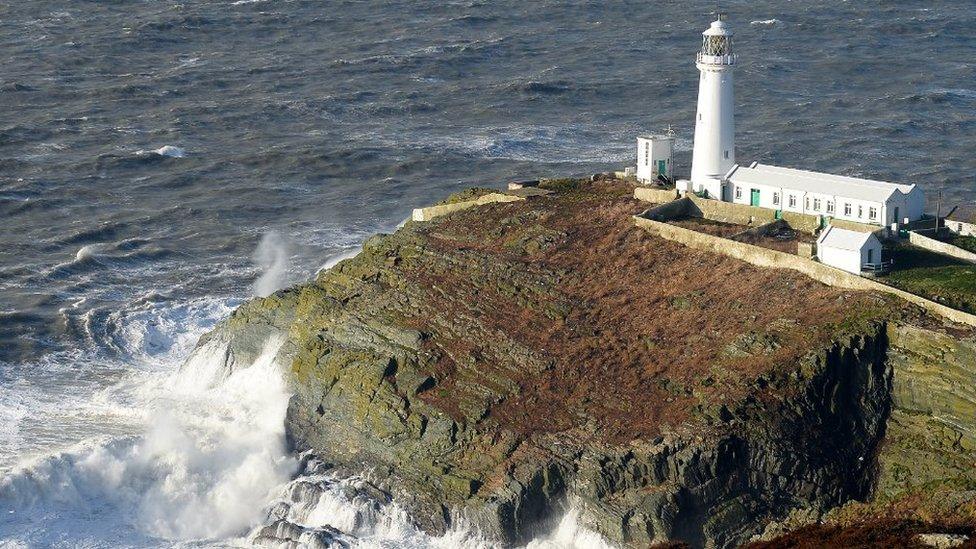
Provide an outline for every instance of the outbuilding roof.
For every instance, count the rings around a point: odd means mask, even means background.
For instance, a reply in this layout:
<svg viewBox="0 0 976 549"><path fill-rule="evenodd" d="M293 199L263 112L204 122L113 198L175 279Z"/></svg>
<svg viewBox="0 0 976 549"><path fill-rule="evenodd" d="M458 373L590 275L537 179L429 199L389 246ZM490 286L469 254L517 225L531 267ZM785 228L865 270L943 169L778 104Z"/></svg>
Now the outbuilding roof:
<svg viewBox="0 0 976 549"><path fill-rule="evenodd" d="M917 189L915 184L906 185L809 171L755 163L750 166L735 165L727 176L728 180L736 184L747 185L752 184L763 185L819 194L836 196L853 199L884 203L896 192L907 194Z"/></svg>
<svg viewBox="0 0 976 549"><path fill-rule="evenodd" d="M840 228L833 226L828 226L821 234L817 241L819 247L826 247L845 250L858 251L862 250L872 239L877 240L873 233L856 231Z"/></svg>
<svg viewBox="0 0 976 549"><path fill-rule="evenodd" d="M947 219L965 223L976 223L976 207L966 206L956 206L946 217Z"/></svg>

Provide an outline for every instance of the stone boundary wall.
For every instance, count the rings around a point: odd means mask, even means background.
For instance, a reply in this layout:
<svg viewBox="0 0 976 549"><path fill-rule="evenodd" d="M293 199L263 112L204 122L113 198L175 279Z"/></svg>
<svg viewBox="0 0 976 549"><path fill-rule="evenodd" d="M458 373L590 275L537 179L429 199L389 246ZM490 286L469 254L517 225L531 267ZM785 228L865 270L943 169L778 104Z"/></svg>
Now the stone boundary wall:
<svg viewBox="0 0 976 549"><path fill-rule="evenodd" d="M650 187L637 187L634 191L634 198L637 200L661 204L671 202L678 198L678 192L674 189L661 189Z"/></svg>
<svg viewBox="0 0 976 549"><path fill-rule="evenodd" d="M923 235L912 230L909 234L909 242L914 245L927 250L944 255L950 256L970 263L976 264L976 253L970 252L958 247Z"/></svg>
<svg viewBox="0 0 976 549"><path fill-rule="evenodd" d="M413 210L412 217L413 221L422 222L426 222L438 217L477 206L493 203L499 203L525 200L525 196L515 196L507 194L497 193L490 193L473 200L432 206L424 208L417 208Z"/></svg>
<svg viewBox="0 0 976 549"><path fill-rule="evenodd" d="M731 240L737 240L741 238L754 237L763 237L768 235L775 230L777 230L785 227L789 228L788 223L784 220L776 220L776 221L750 228L728 237Z"/></svg>
<svg viewBox="0 0 976 549"><path fill-rule="evenodd" d="M833 218L828 221L828 224L835 227L860 232L867 232L874 233L884 231L886 228L879 225L874 225L855 222Z"/></svg>
<svg viewBox="0 0 976 549"><path fill-rule="evenodd" d="M845 272L799 256L706 234L646 218L639 215L634 217L635 224L650 233L663 238L683 244L689 247L721 254L750 263L759 267L788 269L796 271L822 283L835 287L856 290L885 292L894 295L919 306L930 312L944 317L952 321L976 327L976 315L962 312L890 286L860 276Z"/></svg>
<svg viewBox="0 0 976 549"><path fill-rule="evenodd" d="M689 215L694 207L690 199L687 197L663 203L649 209L642 213L642 217L658 221L668 221L680 217Z"/></svg>
<svg viewBox="0 0 976 549"><path fill-rule="evenodd" d="M684 197L689 200L696 206L698 211L686 213L686 215L697 215L710 220L741 225L764 225L776 221L775 210L754 206L701 198L692 194L688 194ZM820 216L785 211L781 211L781 219L789 223L793 229L813 234L821 227ZM657 203L674 200L674 192L647 188L636 188L634 194L634 199ZM830 219L829 224L840 228L862 232L876 232L884 229L879 226L834 219ZM666 198L668 194L672 195L670 199Z"/></svg>

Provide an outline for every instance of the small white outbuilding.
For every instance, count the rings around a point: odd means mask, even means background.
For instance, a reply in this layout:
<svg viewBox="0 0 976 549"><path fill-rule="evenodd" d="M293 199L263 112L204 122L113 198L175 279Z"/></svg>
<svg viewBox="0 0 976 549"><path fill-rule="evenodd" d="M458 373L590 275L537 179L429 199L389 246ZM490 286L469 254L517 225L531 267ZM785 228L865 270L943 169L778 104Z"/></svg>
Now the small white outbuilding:
<svg viewBox="0 0 976 549"><path fill-rule="evenodd" d="M660 135L639 136L637 140L638 158L636 173L638 181L644 184L652 184L659 182L659 176L664 176L673 179L673 158L675 142L675 137L673 132L669 130L668 134Z"/></svg>
<svg viewBox="0 0 976 549"><path fill-rule="evenodd" d="M882 243L874 233L854 231L840 228L833 226L828 226L821 234L817 241L817 256L822 263L851 273L860 275L864 272L871 272L880 270L882 263Z"/></svg>

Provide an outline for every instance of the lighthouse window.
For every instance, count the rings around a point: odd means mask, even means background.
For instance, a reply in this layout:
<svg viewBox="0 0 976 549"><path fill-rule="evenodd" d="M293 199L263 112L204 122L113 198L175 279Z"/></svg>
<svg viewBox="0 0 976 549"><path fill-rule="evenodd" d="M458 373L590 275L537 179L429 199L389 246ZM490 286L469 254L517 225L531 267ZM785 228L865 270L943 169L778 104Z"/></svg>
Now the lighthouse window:
<svg viewBox="0 0 976 549"><path fill-rule="evenodd" d="M869 219L874 220L877 218L877 212L876 208L871 207L870 209L869 207Z"/></svg>
<svg viewBox="0 0 976 549"><path fill-rule="evenodd" d="M702 54L707 55L715 56L730 55L732 52L732 44L731 37L723 36L706 36L703 40Z"/></svg>
<svg viewBox="0 0 976 549"><path fill-rule="evenodd" d="M792 207L796 207L796 196L791 194L790 196L789 194L789 206Z"/></svg>
<svg viewBox="0 0 976 549"><path fill-rule="evenodd" d="M834 203L831 201L827 201L826 206L826 211L831 214L834 213Z"/></svg>
<svg viewBox="0 0 976 549"><path fill-rule="evenodd" d="M735 190L735 198L737 199L741 199L742 197L742 191L741 187L737 187Z"/></svg>
<svg viewBox="0 0 976 549"><path fill-rule="evenodd" d="M773 194L773 204L775 205L779 205L780 203L780 194L775 192Z"/></svg>
<svg viewBox="0 0 976 549"><path fill-rule="evenodd" d="M844 210L844 215L847 216L851 216L852 212L852 207L850 203L845 203Z"/></svg>

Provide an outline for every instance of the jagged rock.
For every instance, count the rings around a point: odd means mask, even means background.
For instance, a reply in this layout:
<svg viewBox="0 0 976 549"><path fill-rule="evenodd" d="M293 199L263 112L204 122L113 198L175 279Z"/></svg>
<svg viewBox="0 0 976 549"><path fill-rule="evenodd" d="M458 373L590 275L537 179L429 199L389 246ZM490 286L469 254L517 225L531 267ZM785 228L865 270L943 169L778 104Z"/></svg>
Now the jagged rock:
<svg viewBox="0 0 976 549"><path fill-rule="evenodd" d="M256 530L248 540L254 546L295 549L344 549L350 546L342 537L342 533L330 527L307 528L283 520L279 520Z"/></svg>

